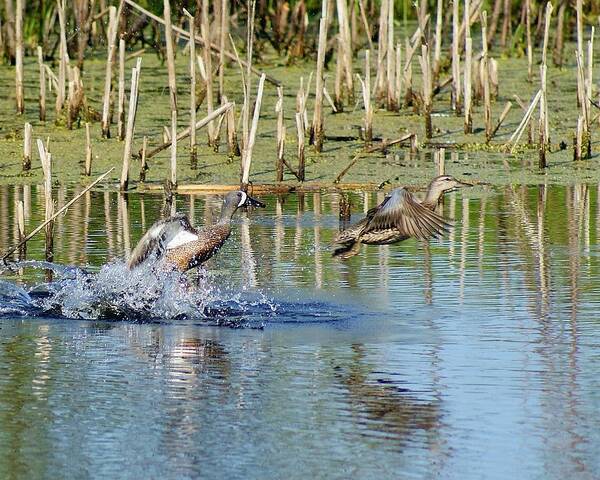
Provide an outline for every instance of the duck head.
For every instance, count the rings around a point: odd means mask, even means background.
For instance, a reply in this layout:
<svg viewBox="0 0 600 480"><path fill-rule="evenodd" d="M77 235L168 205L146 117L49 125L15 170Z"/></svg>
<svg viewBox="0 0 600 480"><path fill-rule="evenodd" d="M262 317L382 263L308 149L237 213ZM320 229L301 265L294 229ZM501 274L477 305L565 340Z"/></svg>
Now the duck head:
<svg viewBox="0 0 600 480"><path fill-rule="evenodd" d="M443 194L451 192L463 187L472 186L472 184L467 182L461 181L450 175L441 175L434 178L429 185L423 204L436 206Z"/></svg>
<svg viewBox="0 0 600 480"><path fill-rule="evenodd" d="M250 196L246 192L240 191L232 191L227 194L224 200L221 216L221 220L226 220L230 219L237 209L241 207L246 207L250 206L264 208L266 205L262 202Z"/></svg>

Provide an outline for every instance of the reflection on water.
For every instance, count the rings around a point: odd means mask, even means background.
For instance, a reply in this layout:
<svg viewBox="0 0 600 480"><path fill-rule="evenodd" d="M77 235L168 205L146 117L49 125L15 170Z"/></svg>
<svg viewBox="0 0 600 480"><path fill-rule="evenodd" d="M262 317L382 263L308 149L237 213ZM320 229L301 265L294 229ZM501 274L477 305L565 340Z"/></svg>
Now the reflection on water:
<svg viewBox="0 0 600 480"><path fill-rule="evenodd" d="M265 197L268 209L236 215L232 238L208 264L199 281L212 290L189 291L179 278L151 298L162 310L153 310L151 323L134 323L140 310L126 310L116 316L130 321L105 321L106 315L91 315L100 291L116 306L148 305L152 283L144 276L137 285L122 267L122 259L163 210L162 196L93 191L82 198L55 226L54 258L57 263L85 268L98 283L65 283L65 277L90 275L73 267L54 271L55 283L45 286L45 270L23 263L19 269L3 271L0 278L0 477L237 478L325 477L330 478L421 478L595 478L600 467L599 303L596 286L599 278L600 186L546 187L542 186L468 190L448 196L442 210L456 225L448 238L426 244L410 241L390 246L366 246L360 255L344 263L331 258L329 244L340 226L340 210L351 204L352 222L382 199L382 193L316 193ZM19 239L13 219L18 199L23 201L28 232L43 220L43 194L41 188L0 186L0 244L7 248ZM212 223L220 211L220 197L179 195L174 201L178 211L187 212L196 224ZM27 259L44 259L44 235L28 243ZM57 190L57 209L81 189L63 186ZM218 319L243 319L236 326L260 326L264 329L221 328ZM114 295L127 287L129 297ZM48 309L48 297L58 305Z"/></svg>

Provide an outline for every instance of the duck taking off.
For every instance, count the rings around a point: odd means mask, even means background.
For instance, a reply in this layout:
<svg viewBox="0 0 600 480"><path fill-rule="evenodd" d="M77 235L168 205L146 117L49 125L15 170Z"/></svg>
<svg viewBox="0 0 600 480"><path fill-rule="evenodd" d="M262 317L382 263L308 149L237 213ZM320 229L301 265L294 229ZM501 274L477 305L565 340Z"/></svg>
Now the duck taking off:
<svg viewBox="0 0 600 480"><path fill-rule="evenodd" d="M344 259L349 258L359 253L361 244L382 245L396 243L413 237L425 240L438 237L448 232L452 225L449 221L433 211L444 194L463 186L471 186L471 184L460 181L449 175L443 175L434 178L428 187L424 200L420 203L406 188L397 188L391 191L379 205L369 210L366 217L342 231L336 236L333 242L335 246L333 256Z"/></svg>
<svg viewBox="0 0 600 480"><path fill-rule="evenodd" d="M178 214L156 222L144 235L140 240L129 258L128 267L132 269L147 261L155 262L162 259L175 268L184 272L203 263L214 255L226 241L231 232L231 219L236 210L240 207L245 206L265 207L265 204L241 191L232 191L225 196L219 221L212 225L199 228L194 228L185 214Z"/></svg>

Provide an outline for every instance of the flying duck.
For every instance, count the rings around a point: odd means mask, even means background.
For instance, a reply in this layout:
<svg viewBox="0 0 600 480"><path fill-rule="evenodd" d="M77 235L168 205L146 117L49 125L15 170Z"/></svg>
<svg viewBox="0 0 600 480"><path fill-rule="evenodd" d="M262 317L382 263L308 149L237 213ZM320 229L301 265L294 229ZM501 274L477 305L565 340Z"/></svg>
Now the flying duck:
<svg viewBox="0 0 600 480"><path fill-rule="evenodd" d="M359 253L361 244L369 244L380 245L396 243L414 237L425 240L438 237L448 232L452 224L434 211L444 194L463 186L471 186L471 184L460 181L449 175L442 175L434 178L429 185L424 200L420 203L406 188L397 188L391 191L380 204L368 211L366 217L337 234L333 242L335 246L333 256L344 259L349 258Z"/></svg>
<svg viewBox="0 0 600 480"><path fill-rule="evenodd" d="M228 238L231 232L231 219L236 210L240 207L245 206L265 207L265 204L241 191L234 191L227 194L224 200L219 221L213 225L196 228L192 226L188 217L183 214L177 214L165 219L157 221L144 235L140 240L130 256L128 263L129 269L133 269L148 260L157 261L164 258L166 262L178 270L183 272L202 264L216 253Z"/></svg>

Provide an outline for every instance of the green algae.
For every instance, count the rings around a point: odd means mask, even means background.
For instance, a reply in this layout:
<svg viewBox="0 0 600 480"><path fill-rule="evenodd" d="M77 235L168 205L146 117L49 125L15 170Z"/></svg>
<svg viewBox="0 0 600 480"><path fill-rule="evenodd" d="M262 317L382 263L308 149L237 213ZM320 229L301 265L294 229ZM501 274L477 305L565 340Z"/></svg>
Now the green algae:
<svg viewBox="0 0 600 480"><path fill-rule="evenodd" d="M457 117L450 109L450 91L446 88L434 98L433 137L429 143L424 140L424 119L411 109L403 109L399 112L375 111L373 131L375 137L390 140L412 132L417 133L421 152L412 155L406 146L393 146L384 154L365 154L345 176L343 182L366 183L421 184L435 173L431 152L438 146L446 147L446 172L494 184L522 184L590 182L600 181L593 145L593 159L572 162L572 140L577 119L575 65L561 69L550 68L548 75L548 94L552 148L548 154L548 169L537 169L537 148L522 142L509 153L505 144L520 122L524 112L514 102L515 94L527 103L539 87L535 80L531 83L527 81L526 60L519 58L498 58L499 94L493 105L492 115L495 122L507 101L513 101L513 108L491 143L485 141L482 106L474 105L474 134L464 135L462 117ZM54 123L53 94L48 95L47 122L37 121L37 64L31 56L25 60L25 115L14 115L13 68L0 66L0 114L3 119L0 129L0 184L41 183L42 173L34 146L33 170L24 174L21 170L23 124L26 120L33 124L34 138L49 139L54 163L53 177L60 182L88 182L82 175L85 144L83 121L70 131L60 122ZM306 149L306 181L330 184L364 145L357 134L362 124L363 108L347 107L340 113L334 113L325 105L325 150L319 155L308 145ZM161 143L163 126L171 124L166 69L154 54L143 54L139 104L133 152L140 150L143 136L149 136L149 150ZM191 168L189 141L180 141L178 151L178 184L235 184L239 182L239 158L228 157L224 131L219 152L208 146L205 130L198 133L198 169ZM273 183L275 179L276 139L275 86L266 84L251 172L251 181L255 183ZM262 64L256 65L281 81L284 89L284 107L287 129L286 158L292 164L296 163L295 112L295 96L302 76L306 79L314 66L312 62L287 66L280 59L264 56ZM97 175L116 165L109 182L114 185L120 175L123 143L115 138L103 139L100 134L100 123L96 120L92 125L93 175ZM90 110L100 112L104 73L104 58L99 54L87 59L82 77ZM180 129L186 128L188 120L188 58L180 53L177 59L180 117ZM168 149L149 160L147 182L160 184L168 177L170 153ZM239 71L232 65L227 70L225 88L228 98L236 102L236 113L243 100ZM139 162L133 160L130 172L133 187L139 176ZM326 85L332 90L333 72L327 72ZM286 171L285 182L296 184L295 177ZM206 105L201 105L197 118L206 115ZM309 118L312 111L312 96L308 103ZM131 59L127 64L127 73L134 64ZM254 77L252 90L256 91L257 81Z"/></svg>

